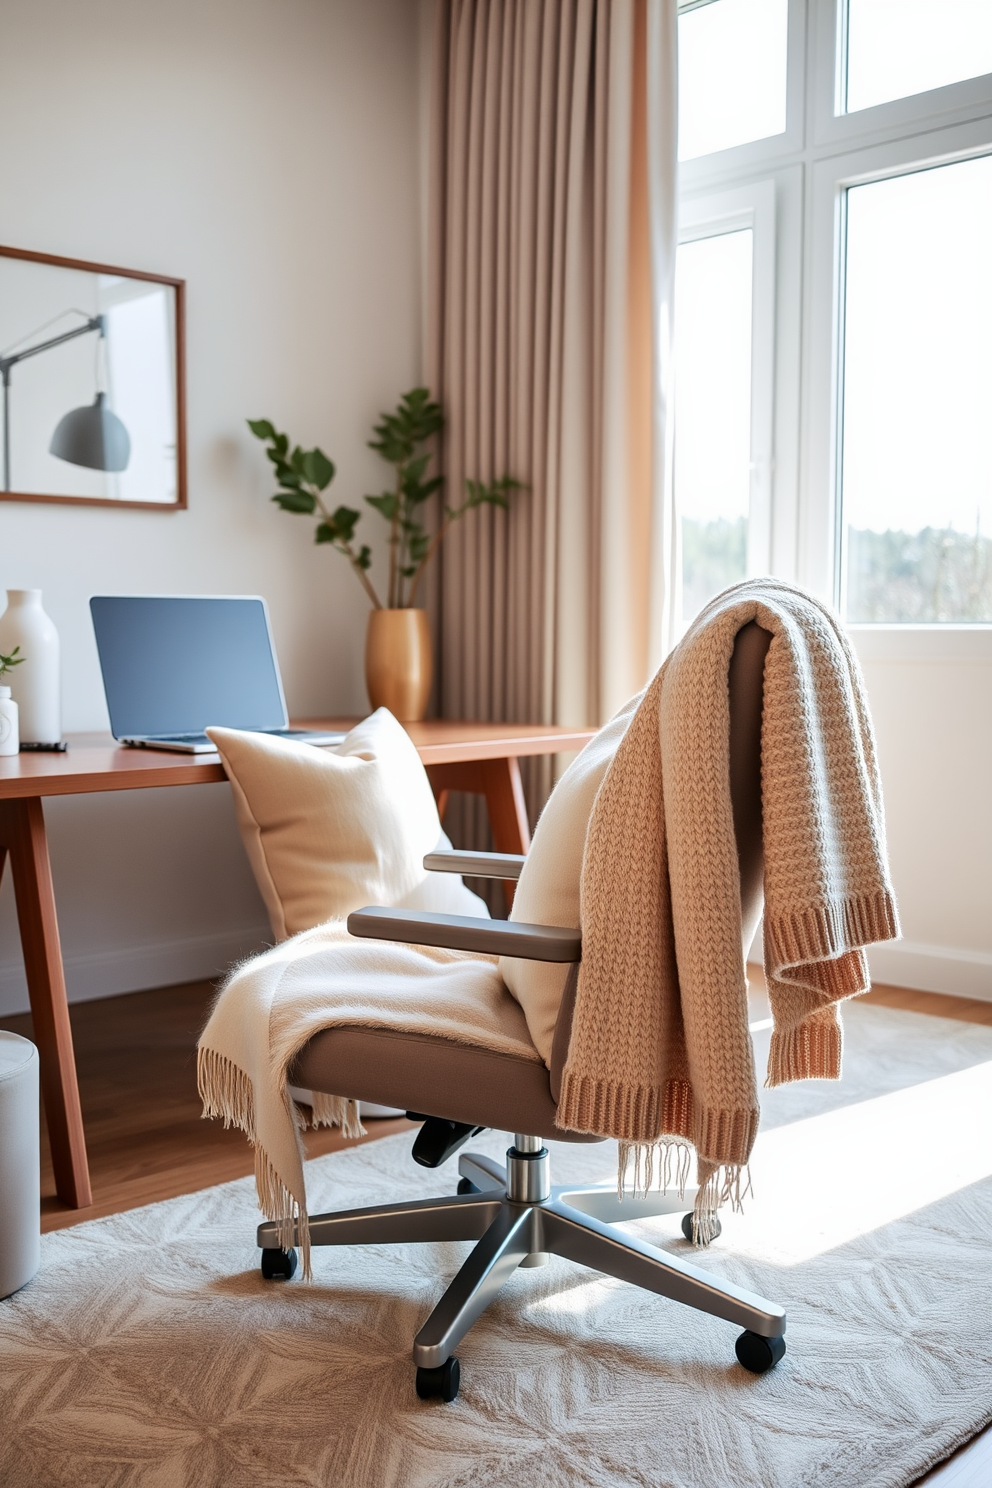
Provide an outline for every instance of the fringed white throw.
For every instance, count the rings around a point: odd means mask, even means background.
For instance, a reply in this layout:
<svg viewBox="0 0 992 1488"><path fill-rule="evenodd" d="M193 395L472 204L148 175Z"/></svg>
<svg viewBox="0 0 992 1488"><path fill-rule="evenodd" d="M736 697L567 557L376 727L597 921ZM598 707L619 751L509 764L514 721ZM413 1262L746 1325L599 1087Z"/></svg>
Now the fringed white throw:
<svg viewBox="0 0 992 1488"><path fill-rule="evenodd" d="M737 633L753 619L772 634L764 669L761 758L763 812L765 965L773 1023L767 1084L810 1078L839 1078L842 1055L838 1002L868 990L866 945L900 934L887 863L881 793L870 717L858 663L838 620L808 594L768 578L738 585L710 603L660 670L629 725L594 803L585 849L581 890L582 960L558 1114L561 1127L617 1138L621 1144L621 1186L630 1156L635 1158L634 1188L650 1183L654 1166L670 1167L674 1148L692 1144L698 1159L697 1237L707 1242L720 1203L738 1202L759 1119L743 960L739 870L729 784L729 667Z"/></svg>
<svg viewBox="0 0 992 1488"><path fill-rule="evenodd" d="M218 1117L244 1131L255 1148L255 1174L259 1203L266 1216L280 1225L280 1244L289 1249L297 1233L304 1275L309 1275L309 1238L301 1136L304 1117L287 1091L287 1074L296 1055L315 1034L328 1027L382 1027L474 1045L540 1063L540 1058L529 1037L523 1013L504 986L494 957L352 938L341 921L333 921L284 942L235 969L220 992L198 1046L198 1078L205 1116ZM313 1092L313 1124L341 1126L346 1135L362 1134L356 1101Z"/></svg>

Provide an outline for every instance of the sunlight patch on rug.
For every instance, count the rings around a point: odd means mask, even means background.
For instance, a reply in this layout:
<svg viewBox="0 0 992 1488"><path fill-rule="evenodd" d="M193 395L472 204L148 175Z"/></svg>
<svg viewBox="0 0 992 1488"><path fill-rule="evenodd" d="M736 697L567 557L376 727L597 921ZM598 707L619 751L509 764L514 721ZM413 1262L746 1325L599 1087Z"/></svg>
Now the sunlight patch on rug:
<svg viewBox="0 0 992 1488"><path fill-rule="evenodd" d="M796 1265L947 1198L992 1175L992 1061L778 1128L759 1137L751 1165L755 1192L741 1219L732 1221L764 1255L788 1265ZM785 1185L775 1181L782 1173L790 1176Z"/></svg>

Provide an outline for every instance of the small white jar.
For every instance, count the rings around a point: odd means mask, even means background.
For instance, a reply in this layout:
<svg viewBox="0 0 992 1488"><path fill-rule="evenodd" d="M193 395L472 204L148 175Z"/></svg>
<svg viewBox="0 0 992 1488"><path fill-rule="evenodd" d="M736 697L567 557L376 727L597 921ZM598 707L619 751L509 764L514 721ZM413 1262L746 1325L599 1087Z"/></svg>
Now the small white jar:
<svg viewBox="0 0 992 1488"><path fill-rule="evenodd" d="M10 686L0 685L0 756L11 756L19 754L19 712L17 703L12 699Z"/></svg>

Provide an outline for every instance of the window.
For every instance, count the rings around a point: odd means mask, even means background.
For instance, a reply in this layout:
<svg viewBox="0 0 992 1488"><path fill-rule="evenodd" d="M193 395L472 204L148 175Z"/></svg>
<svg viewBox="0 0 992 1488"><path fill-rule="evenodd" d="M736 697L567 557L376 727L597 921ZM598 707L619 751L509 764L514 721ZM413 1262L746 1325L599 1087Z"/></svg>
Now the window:
<svg viewBox="0 0 992 1488"><path fill-rule="evenodd" d="M843 409L842 510L844 514L845 608L850 620L882 622L992 622L992 155L853 187L847 191Z"/></svg>
<svg viewBox="0 0 992 1488"><path fill-rule="evenodd" d="M677 262L676 299L675 488L680 521L682 621L687 624L710 597L748 575L768 569L769 474L771 465L774 262L774 188L769 181L745 189L709 195L683 210Z"/></svg>
<svg viewBox="0 0 992 1488"><path fill-rule="evenodd" d="M678 250L677 277L678 295L675 476L681 518L683 621L689 621L710 597L747 575L747 532L750 498L750 418L751 408L752 230L747 228L684 242Z"/></svg>
<svg viewBox="0 0 992 1488"><path fill-rule="evenodd" d="M992 624L992 272L992 0L782 0L713 0L680 10L680 248L676 292L676 501L681 514L684 614L742 572L776 572L837 603L850 621L865 624ZM713 203L768 192L772 232L761 249L758 222L719 217ZM770 28L753 68L736 26L744 11ZM744 260L751 225L750 381L746 375ZM749 398L750 432L746 494L742 427Z"/></svg>
<svg viewBox="0 0 992 1488"><path fill-rule="evenodd" d="M992 72L992 5L989 0L848 0L846 51L846 109L852 112Z"/></svg>
<svg viewBox="0 0 992 1488"><path fill-rule="evenodd" d="M787 42L788 0L692 0L681 6L678 25L679 60L679 159L690 159L784 132L786 125Z"/></svg>

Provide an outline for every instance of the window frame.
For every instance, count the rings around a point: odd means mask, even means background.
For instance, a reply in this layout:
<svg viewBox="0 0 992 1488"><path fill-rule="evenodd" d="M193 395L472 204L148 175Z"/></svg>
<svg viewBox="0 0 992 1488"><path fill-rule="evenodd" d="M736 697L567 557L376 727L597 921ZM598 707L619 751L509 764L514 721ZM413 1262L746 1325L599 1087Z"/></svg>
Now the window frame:
<svg viewBox="0 0 992 1488"><path fill-rule="evenodd" d="M992 73L847 114L839 111L846 0L789 0L787 128L784 134L679 163L679 222L691 222L698 202L722 193L752 190L763 181L773 181L776 201L774 274L773 442L769 507L769 571L805 586L831 604L839 602L842 509L839 486L841 341L843 305L843 213L847 187L992 152ZM961 627L948 624L937 628L948 634L964 627L984 631L992 655L992 624ZM893 623L893 628L907 633L928 628Z"/></svg>

